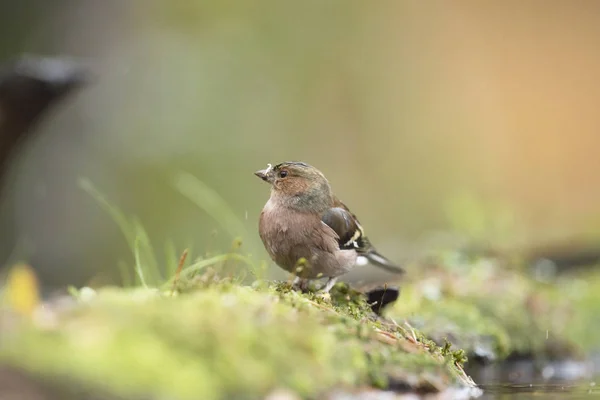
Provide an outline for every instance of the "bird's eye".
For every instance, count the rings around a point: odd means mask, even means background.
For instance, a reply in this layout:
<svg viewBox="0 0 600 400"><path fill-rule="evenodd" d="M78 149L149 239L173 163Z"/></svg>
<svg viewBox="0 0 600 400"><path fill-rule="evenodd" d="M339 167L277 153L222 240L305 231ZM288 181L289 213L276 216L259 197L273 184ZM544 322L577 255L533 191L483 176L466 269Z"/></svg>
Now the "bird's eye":
<svg viewBox="0 0 600 400"><path fill-rule="evenodd" d="M285 178L288 174L289 173L285 170L283 170L279 172L279 177L281 178Z"/></svg>

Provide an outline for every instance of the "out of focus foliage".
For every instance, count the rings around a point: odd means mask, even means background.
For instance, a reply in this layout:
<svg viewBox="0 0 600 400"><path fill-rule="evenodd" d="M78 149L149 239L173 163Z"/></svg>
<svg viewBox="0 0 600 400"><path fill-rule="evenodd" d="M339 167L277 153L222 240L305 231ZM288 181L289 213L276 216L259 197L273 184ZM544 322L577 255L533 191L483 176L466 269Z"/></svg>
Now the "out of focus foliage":
<svg viewBox="0 0 600 400"><path fill-rule="evenodd" d="M339 195L355 210L381 250L395 260L402 260L414 244L433 231L457 227L496 246L528 246L548 240L584 236L597 237L598 198L598 115L594 106L600 99L597 71L600 65L595 38L600 37L595 3L519 4L517 20L510 4L399 2L370 3L350 1L284 3L267 0L251 3L193 0L182 3L157 1L27 0L0 4L0 56L7 57L23 52L70 55L88 60L96 72L95 83L55 111L40 127L40 138L28 147L14 165L14 178L4 190L4 214L17 218L16 247L1 250L13 260L25 260L41 270L43 283L84 282L100 270L110 282L116 274L109 268L130 255L114 226L77 185L79 177L89 178L117 205L141 220L153 242L226 248L234 237L173 187L173 175L186 170L225 199L243 226L236 230L252 253L265 255L255 232L257 216L268 191L251 173L269 162L293 159L313 163L327 174ZM464 209L465 198L481 207ZM484 224L474 217L489 209ZM505 234L514 223L519 234Z"/></svg>

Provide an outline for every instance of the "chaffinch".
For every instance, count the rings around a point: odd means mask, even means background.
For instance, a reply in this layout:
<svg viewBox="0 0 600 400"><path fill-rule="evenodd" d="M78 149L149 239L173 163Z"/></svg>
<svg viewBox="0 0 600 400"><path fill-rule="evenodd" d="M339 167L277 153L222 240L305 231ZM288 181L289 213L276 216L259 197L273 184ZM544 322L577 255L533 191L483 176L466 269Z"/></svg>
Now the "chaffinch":
<svg viewBox="0 0 600 400"><path fill-rule="evenodd" d="M327 179L319 170L303 162L283 162L273 167L268 163L268 168L254 172L256 176L271 184L271 194L261 213L259 221L259 234L267 251L274 262L283 269L297 275L293 284L305 289L310 279L329 278L322 291L329 292L340 276L346 273L356 265L365 265L369 263L394 273L405 273L402 268L394 264L377 252L366 236L363 229L355 215L334 195Z"/></svg>

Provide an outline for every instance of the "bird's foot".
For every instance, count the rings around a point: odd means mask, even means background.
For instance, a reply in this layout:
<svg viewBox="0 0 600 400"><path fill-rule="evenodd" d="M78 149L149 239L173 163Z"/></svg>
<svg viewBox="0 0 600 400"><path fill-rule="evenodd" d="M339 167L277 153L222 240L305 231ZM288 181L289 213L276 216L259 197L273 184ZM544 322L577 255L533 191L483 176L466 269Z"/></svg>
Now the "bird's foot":
<svg viewBox="0 0 600 400"><path fill-rule="evenodd" d="M292 285L293 287L302 291L303 292L307 292L309 288L309 281L308 279L304 279L297 276L293 279Z"/></svg>

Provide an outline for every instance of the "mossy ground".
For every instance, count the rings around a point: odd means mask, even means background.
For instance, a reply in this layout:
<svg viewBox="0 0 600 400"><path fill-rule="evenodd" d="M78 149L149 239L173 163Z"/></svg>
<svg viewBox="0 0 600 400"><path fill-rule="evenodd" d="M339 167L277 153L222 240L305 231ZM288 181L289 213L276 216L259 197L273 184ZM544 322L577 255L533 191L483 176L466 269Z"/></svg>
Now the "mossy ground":
<svg viewBox="0 0 600 400"><path fill-rule="evenodd" d="M429 342L419 342L420 335L407 327L379 318L371 312L363 297L343 284L337 284L329 298L313 293L303 294L293 290L288 283L270 283L257 281L250 287L202 274L190 279L196 283L182 282L183 292L175 295L169 290L104 288L92 293L81 291L72 302L51 304L36 310L30 320L23 320L5 332L0 349L0 360L44 380L78 386L92 392L108 393L116 398L185 399L261 398L277 388L287 388L304 398L314 398L338 388L352 389L370 387L427 392L438 392L450 387L473 387L473 382L466 376L454 354Z"/></svg>
<svg viewBox="0 0 600 400"><path fill-rule="evenodd" d="M421 268L418 273L410 277L411 281L403 289L401 298L387 314L392 317L407 321L440 344L446 339L466 351L470 359L480 358L500 361L510 356L523 356L540 360L557 360L583 357L595 347L600 346L596 334L600 329L600 319L595 317L600 314L600 272L592 269L572 274L535 279L521 266L497 259L489 258L470 259L455 252L451 257L438 257L435 262Z"/></svg>
<svg viewBox="0 0 600 400"><path fill-rule="evenodd" d="M558 277L549 282L538 281L495 260L481 258L471 262L462 259L460 263L435 263L412 275L402 287L400 300L384 312L387 318L380 318L372 312L363 295L343 283L336 285L329 296L316 293L299 293L287 282L256 280L250 285L219 278L215 270L205 270L210 260L200 260L182 271L179 281L170 281L159 289L145 287L74 290L73 297L51 302L34 310L29 318L12 318L10 313L3 313L0 360L41 380L96 393L108 393L108 398L181 399L262 398L277 388L289 389L303 398L320 398L335 389L353 390L371 388L424 392L439 392L452 387L474 386L461 367L467 356L501 360L514 353L540 359L571 358L581 356L595 345L600 301L600 274L591 272L581 276ZM226 259L241 262L245 258L234 254Z"/></svg>

